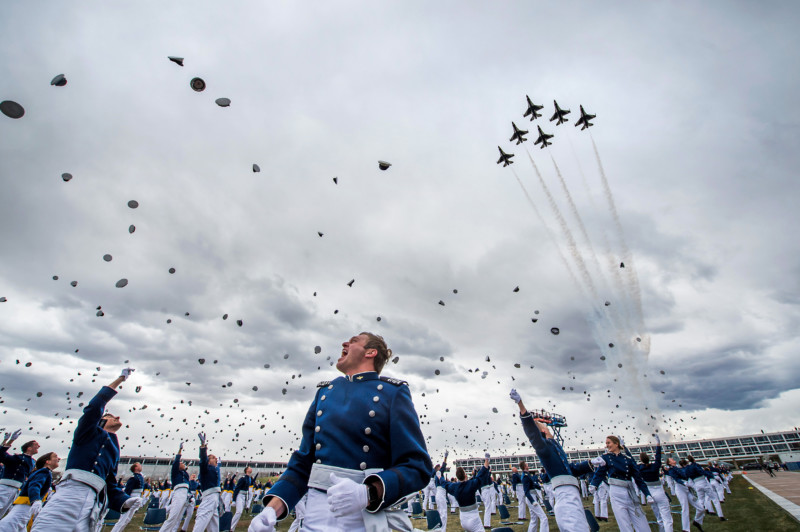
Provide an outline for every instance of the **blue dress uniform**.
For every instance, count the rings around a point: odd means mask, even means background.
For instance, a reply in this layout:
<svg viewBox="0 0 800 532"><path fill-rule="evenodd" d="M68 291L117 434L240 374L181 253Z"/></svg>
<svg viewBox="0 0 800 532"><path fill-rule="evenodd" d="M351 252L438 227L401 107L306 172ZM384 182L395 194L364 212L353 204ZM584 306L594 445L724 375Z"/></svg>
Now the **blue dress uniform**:
<svg viewBox="0 0 800 532"><path fill-rule="evenodd" d="M105 431L99 425L106 405L117 393L105 385L89 402L77 424L73 437L73 443L68 455L66 467L57 493L51 497L34 523L33 531L46 531L67 529L67 523L74 527L83 519L88 518L90 525L98 520L105 505L116 511L123 511L122 506L129 498L118 485L116 479L120 448L116 434ZM94 499L94 505L87 516L77 508L86 508L89 499ZM86 486L92 490L87 492Z"/></svg>
<svg viewBox="0 0 800 532"><path fill-rule="evenodd" d="M126 482L124 490L125 493L130 496L135 493L140 496L144 488L144 476L140 473L134 473Z"/></svg>
<svg viewBox="0 0 800 532"><path fill-rule="evenodd" d="M0 461L4 467L2 471L2 476L0 479L0 518L6 512L17 496L18 491L26 480L28 476L33 470L35 465L32 457L26 454L8 454L9 447L0 447Z"/></svg>
<svg viewBox="0 0 800 532"><path fill-rule="evenodd" d="M249 489L253 484L253 479L249 476L245 474L236 482L232 497L236 505L236 510L232 520L230 529L234 530L241 516L244 509L247 505L247 501L249 493Z"/></svg>
<svg viewBox="0 0 800 532"><path fill-rule="evenodd" d="M22 486L12 508L0 522L0 531L19 531L24 530L32 515L33 510L32 505L37 501L41 501L46 497L50 489L52 482L52 473L49 468L44 467L35 471L30 475ZM39 506L41 509L41 502Z"/></svg>
<svg viewBox="0 0 800 532"><path fill-rule="evenodd" d="M190 476L187 471L180 469L181 455L179 452L174 458L171 469L172 495L169 504L169 508L167 512L167 518L160 530L162 532L175 532L178 528L187 506L189 499Z"/></svg>
<svg viewBox="0 0 800 532"><path fill-rule="evenodd" d="M662 448L660 444L656 446L655 461L648 464L641 463L636 466L649 490L652 498L651 506L659 524L660 529L668 530L672 530L673 522L669 499L664 491L661 481L662 463Z"/></svg>
<svg viewBox="0 0 800 532"><path fill-rule="evenodd" d="M199 483L202 496L200 505L197 510L194 531L199 532L206 530L218 530L219 526L219 517L217 510L219 504L221 491L220 484L220 469L219 465L213 466L208 463L207 447L201 445L200 450Z"/></svg>
<svg viewBox="0 0 800 532"><path fill-rule="evenodd" d="M483 523L481 522L475 495L476 491L482 487L492 483L488 468L482 466L476 475L471 479L461 482L444 482L444 487L448 494L453 495L459 505L460 521L463 528L469 532L478 532L484 529Z"/></svg>
<svg viewBox="0 0 800 532"><path fill-rule="evenodd" d="M649 530L646 517L642 510L637 496L632 484L632 480L645 496L651 496L650 492L632 458L622 453L617 454L607 453L600 457L605 462L596 471L591 484L596 487L607 477L609 482L609 496L615 517L621 530Z"/></svg>
<svg viewBox="0 0 800 532"><path fill-rule="evenodd" d="M330 485L329 477L332 472L360 483L373 478L379 479L384 488L383 499L377 507L367 509L371 513L379 512L400 501L403 497L421 490L429 482L432 466L407 384L407 382L378 375L374 370L320 383L315 397L310 406L302 427L303 437L298 450L293 453L285 472L264 498L279 497L290 512L310 487L325 492ZM277 517L283 519L289 512Z"/></svg>

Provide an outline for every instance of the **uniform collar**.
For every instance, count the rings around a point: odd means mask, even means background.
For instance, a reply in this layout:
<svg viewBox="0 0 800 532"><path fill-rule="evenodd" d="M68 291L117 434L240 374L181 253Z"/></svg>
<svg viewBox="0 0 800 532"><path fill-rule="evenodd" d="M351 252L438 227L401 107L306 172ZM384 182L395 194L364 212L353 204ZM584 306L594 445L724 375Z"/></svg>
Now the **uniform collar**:
<svg viewBox="0 0 800 532"><path fill-rule="evenodd" d="M373 371L365 372L355 374L351 376L346 375L345 377L352 382L359 382L373 380L377 380L379 377L377 372Z"/></svg>

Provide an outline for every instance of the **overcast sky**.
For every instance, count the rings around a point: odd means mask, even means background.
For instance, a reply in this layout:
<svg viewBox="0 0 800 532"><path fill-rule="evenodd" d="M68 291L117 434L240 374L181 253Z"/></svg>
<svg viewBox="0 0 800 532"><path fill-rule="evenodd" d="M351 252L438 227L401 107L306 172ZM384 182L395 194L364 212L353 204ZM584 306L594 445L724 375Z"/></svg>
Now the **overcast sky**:
<svg viewBox="0 0 800 532"><path fill-rule="evenodd" d="M19 121L0 115L0 298L1 427L22 427L48 450L65 451L82 404L128 364L137 370L108 408L124 417L123 454L167 455L204 428L215 451L228 459L288 460L318 381L333 379L342 341L365 329L383 335L399 360L383 373L408 380L434 461L449 447L458 457L529 452L507 393L515 385L530 408L543 407L568 416L567 448L598 447L610 432L645 443L656 428L675 439L785 430L797 425L800 408L800 264L796 173L800 136L798 6L792 3L705 2L701 3L583 2L192 2L6 3L0 22L0 100L18 101L27 113ZM581 105L596 117L589 132L574 127ZM536 122L523 117L526 95L544 108ZM512 121L531 132L522 146L509 142ZM565 125L550 122L554 100L571 112ZM537 125L554 138L546 151L533 144ZM498 145L515 156L510 167L497 166ZM205 92L190 89L192 77L205 79ZM62 72L69 82L63 88L49 85ZM166 57L185 57L183 68ZM393 163L380 172L378 159Z"/></svg>

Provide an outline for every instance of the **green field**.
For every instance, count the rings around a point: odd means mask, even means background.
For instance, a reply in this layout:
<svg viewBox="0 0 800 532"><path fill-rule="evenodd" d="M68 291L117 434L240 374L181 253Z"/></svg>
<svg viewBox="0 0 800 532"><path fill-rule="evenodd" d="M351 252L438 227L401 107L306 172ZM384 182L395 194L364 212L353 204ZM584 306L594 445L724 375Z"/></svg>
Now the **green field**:
<svg viewBox="0 0 800 532"><path fill-rule="evenodd" d="M703 529L710 532L800 532L800 524L787 513L756 489L750 489L750 484L738 474L731 483L732 494L727 495L726 502L723 506L723 511L729 520L721 523L716 516L706 516ZM449 515L447 532L459 532L463 530L460 525L457 513ZM600 523L601 531L609 532L618 530L611 510L609 510L609 523ZM144 512L140 511L125 530L138 531L143 519ZM237 531L246 531L251 516L245 514L237 527ZM292 520L288 518L279 524L278 530L288 530ZM675 531L680 531L680 514L673 514ZM426 530L426 520L414 520L415 527ZM527 525L510 525L513 530L521 532L527 530ZM558 530L554 519L550 517L550 530L554 532ZM492 526L501 526L497 514L492 518ZM649 519L654 522L654 515L648 506L646 512ZM584 505L591 509L591 499L584 499ZM516 516L517 508L510 508L511 517ZM655 532L657 528L654 523L651 527ZM109 526L103 530L110 530Z"/></svg>

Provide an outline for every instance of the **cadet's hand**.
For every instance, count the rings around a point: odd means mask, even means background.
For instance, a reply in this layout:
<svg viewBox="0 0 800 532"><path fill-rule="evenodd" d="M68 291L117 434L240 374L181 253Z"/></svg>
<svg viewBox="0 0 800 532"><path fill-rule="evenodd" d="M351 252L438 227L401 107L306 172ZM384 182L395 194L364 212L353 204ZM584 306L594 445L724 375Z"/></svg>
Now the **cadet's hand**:
<svg viewBox="0 0 800 532"><path fill-rule="evenodd" d="M590 485L588 489L590 494L595 494L597 490L596 486L592 485Z"/></svg>
<svg viewBox="0 0 800 532"><path fill-rule="evenodd" d="M270 507L266 507L263 511L258 514L251 522L248 528L248 532L274 532L277 521L276 511Z"/></svg>
<svg viewBox="0 0 800 532"><path fill-rule="evenodd" d="M31 505L31 513L33 517L36 517L41 510L42 506L42 501L40 500L35 500Z"/></svg>
<svg viewBox="0 0 800 532"><path fill-rule="evenodd" d="M623 438L621 436L620 439L620 445L621 447L625 447L625 442Z"/></svg>
<svg viewBox="0 0 800 532"><path fill-rule="evenodd" d="M646 498L646 502L650 504L654 503L654 500L652 496L647 496Z"/></svg>
<svg viewBox="0 0 800 532"><path fill-rule="evenodd" d="M519 394L516 390L512 388L510 394L510 398L515 401L514 402L518 404L521 400L521 396Z"/></svg>
<svg viewBox="0 0 800 532"><path fill-rule="evenodd" d="M444 457L446 460L449 454L449 450L446 450L444 454Z"/></svg>
<svg viewBox="0 0 800 532"><path fill-rule="evenodd" d="M338 477L331 472L330 479L333 484L327 491L328 503L331 511L335 517L340 518L356 513L360 513L368 504L368 490L366 485L362 484L358 484L350 479Z"/></svg>
<svg viewBox="0 0 800 532"><path fill-rule="evenodd" d="M656 434L654 434L657 444L657 445L661 445L661 441L659 436L656 432Z"/></svg>
<svg viewBox="0 0 800 532"><path fill-rule="evenodd" d="M185 442L181 442L179 446L179 450L178 454L182 454L184 443Z"/></svg>
<svg viewBox="0 0 800 532"><path fill-rule="evenodd" d="M198 435L199 438L202 446L206 445L206 434L203 432L198 433Z"/></svg>
<svg viewBox="0 0 800 532"><path fill-rule="evenodd" d="M6 432L5 431L3 440L4 444L6 442L10 439L11 435L11 433L10 432Z"/></svg>
<svg viewBox="0 0 800 532"><path fill-rule="evenodd" d="M121 371L120 377L124 380L128 380L126 379L136 370L132 368L126 368Z"/></svg>
<svg viewBox="0 0 800 532"><path fill-rule="evenodd" d="M19 437L22 433L22 429L18 429L12 433L11 436L10 440L7 441L10 443L14 441L19 438Z"/></svg>
<svg viewBox="0 0 800 532"><path fill-rule="evenodd" d="M598 467L605 465L605 461L602 457L598 456L590 460L590 463L595 466Z"/></svg>
<svg viewBox="0 0 800 532"><path fill-rule="evenodd" d="M488 459L486 460L490 459L490 453L486 452L485 455L485 459Z"/></svg>

